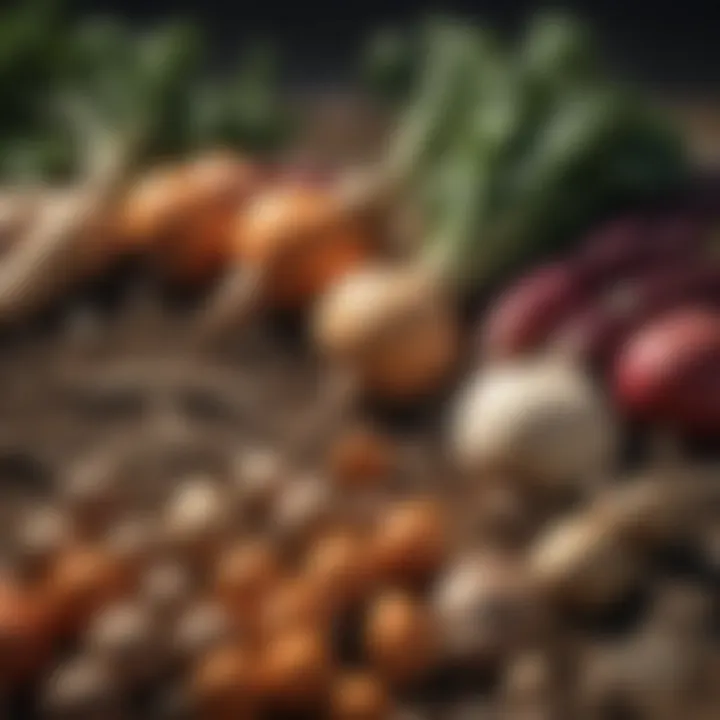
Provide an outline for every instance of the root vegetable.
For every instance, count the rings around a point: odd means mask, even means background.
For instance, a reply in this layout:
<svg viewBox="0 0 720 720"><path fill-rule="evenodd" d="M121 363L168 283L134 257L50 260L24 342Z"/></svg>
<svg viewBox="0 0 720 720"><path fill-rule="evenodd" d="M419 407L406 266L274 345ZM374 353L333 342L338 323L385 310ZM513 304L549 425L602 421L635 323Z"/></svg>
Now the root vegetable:
<svg viewBox="0 0 720 720"><path fill-rule="evenodd" d="M50 659L53 647L53 630L47 604L44 597L23 587L10 578L2 577L0 581L0 690L7 691L36 676Z"/></svg>
<svg viewBox="0 0 720 720"><path fill-rule="evenodd" d="M588 289L570 262L552 264L536 270L515 283L496 300L482 326L481 347L484 355L494 359L510 357L537 350L543 345L553 330L570 316L586 298Z"/></svg>
<svg viewBox="0 0 720 720"><path fill-rule="evenodd" d="M230 720L234 718L245 720L253 717L257 704L258 688L255 678L256 672L252 657L237 645L227 645L210 651L198 661L192 673L190 692L196 706L202 717L211 717L220 720Z"/></svg>
<svg viewBox="0 0 720 720"><path fill-rule="evenodd" d="M334 611L341 613L355 606L368 595L374 584L372 561L367 555L363 537L358 533L347 530L331 532L321 537L310 547L304 563L304 570L310 583L316 584Z"/></svg>
<svg viewBox="0 0 720 720"><path fill-rule="evenodd" d="M389 402L407 402L436 392L456 365L459 352L459 334L458 321L445 295L432 275L414 268L397 268L389 266L371 266L336 283L319 303L313 323L313 333L321 352L333 366L348 374L362 391Z"/></svg>
<svg viewBox="0 0 720 720"><path fill-rule="evenodd" d="M448 522L442 506L431 500L417 499L399 503L396 507L391 507L378 521L370 552L373 565L381 578L388 582L394 583L421 584L426 582L437 573L448 555L450 543Z"/></svg>
<svg viewBox="0 0 720 720"><path fill-rule="evenodd" d="M179 555L192 561L204 561L215 553L228 530L232 515L231 508L224 493L212 479L204 477L190 478L179 486L175 493L170 499L164 511L163 532L167 542Z"/></svg>
<svg viewBox="0 0 720 720"><path fill-rule="evenodd" d="M146 570L139 584L139 599L147 605L157 621L162 624L173 623L185 608L191 598L194 587L193 579L188 569L180 562L165 561L154 565Z"/></svg>
<svg viewBox="0 0 720 720"><path fill-rule="evenodd" d="M551 344L562 348L577 358L605 369L626 341L643 325L680 306L720 307L720 273L713 263L702 261L693 263L678 263L677 267L669 266L652 269L634 278L627 279L611 288L584 307L579 308L565 323L560 325L549 339Z"/></svg>
<svg viewBox="0 0 720 720"><path fill-rule="evenodd" d="M390 439L369 428L357 427L345 431L333 442L326 460L329 475L340 485L350 489L375 484L388 478L397 465L397 451Z"/></svg>
<svg viewBox="0 0 720 720"><path fill-rule="evenodd" d="M492 665L506 658L537 635L542 621L541 600L528 577L524 564L515 556L490 551L463 558L441 578L434 597L434 606L440 622L445 652L450 659L482 666Z"/></svg>
<svg viewBox="0 0 720 720"><path fill-rule="evenodd" d="M618 356L614 369L615 394L620 406L631 415L637 418L675 428L681 431L717 434L720 428L720 374L720 313L689 309L676 311L648 325L629 340Z"/></svg>
<svg viewBox="0 0 720 720"><path fill-rule="evenodd" d="M117 256L111 220L111 208L125 184L136 140L130 136L116 139L112 147L107 146L105 137L98 138L96 129L91 129L91 143L86 136L81 139L88 147L88 164L87 177L68 195L57 198L29 229L27 235L5 256L0 271L0 323L16 323L48 307L64 290L106 268Z"/></svg>
<svg viewBox="0 0 720 720"><path fill-rule="evenodd" d="M278 583L282 573L282 564L270 544L259 540L242 543L228 548L220 554L216 565L214 579L215 591L226 607L230 615L240 620L241 624L249 626L255 623L262 605Z"/></svg>
<svg viewBox="0 0 720 720"><path fill-rule="evenodd" d="M134 687L153 679L161 672L163 660L155 620L147 608L138 602L124 602L107 607L91 623L86 638L86 646L92 656L102 662L107 663L122 683L129 687Z"/></svg>
<svg viewBox="0 0 720 720"><path fill-rule="evenodd" d="M326 189L290 183L283 183L268 191L260 194L237 216L232 232L232 245L238 267L230 272L229 278L223 283L200 320L200 331L212 340L240 325L265 303L270 307L288 310L306 307L334 282L364 262L371 252L371 244L363 228L334 193Z"/></svg>
<svg viewBox="0 0 720 720"><path fill-rule="evenodd" d="M255 524L266 519L272 505L286 481L289 472L278 453L268 448L256 447L242 451L240 456L233 466L232 488L237 500L238 512L242 520Z"/></svg>
<svg viewBox="0 0 720 720"><path fill-rule="evenodd" d="M592 233L583 243L574 262L579 281L592 288L645 272L652 268L671 267L678 263L685 265L690 258L695 258L702 246L704 226L700 218L689 214L664 214L627 216L611 221Z"/></svg>
<svg viewBox="0 0 720 720"><path fill-rule="evenodd" d="M600 607L617 599L638 581L642 571L642 565L635 549L631 547L603 516L583 513L550 526L538 539L529 559L529 572L540 591L561 605L590 609Z"/></svg>
<svg viewBox="0 0 720 720"><path fill-rule="evenodd" d="M391 716L392 704L387 691L381 682L371 674L358 672L346 674L337 679L333 686L330 701L330 720L385 720Z"/></svg>
<svg viewBox="0 0 720 720"><path fill-rule="evenodd" d="M129 249L142 252L151 257L164 276L177 283L193 285L207 281L224 268L230 256L231 228L238 210L260 184L261 169L229 153L215 151L180 164L158 168L140 180L128 194L118 211L120 232Z"/></svg>
<svg viewBox="0 0 720 720"><path fill-rule="evenodd" d="M109 667L93 658L81 656L63 664L49 677L42 705L47 715L55 720L74 720L79 717L85 720L117 720L123 717L120 688L116 678Z"/></svg>
<svg viewBox="0 0 720 720"><path fill-rule="evenodd" d="M71 527L66 515L57 508L49 506L37 508L22 516L19 522L15 538L15 558L19 574L25 579L31 581L44 581L50 569L62 550L70 542Z"/></svg>
<svg viewBox="0 0 720 720"><path fill-rule="evenodd" d="M611 469L615 461L618 431L603 398L582 370L568 363L550 357L508 363L479 373L461 392L454 410L452 429L452 441L458 462L468 472L478 474L487 471L517 473L547 488L582 482L599 477Z"/></svg>
<svg viewBox="0 0 720 720"><path fill-rule="evenodd" d="M75 636L103 606L122 597L130 588L128 575L121 562L102 548L91 546L76 546L70 548L60 555L48 579L47 588L48 597L56 613L60 631L65 636Z"/></svg>
<svg viewBox="0 0 720 720"><path fill-rule="evenodd" d="M314 628L324 631L329 625L331 617L331 604L323 586L305 574L284 580L268 597L262 608L262 632L269 637L274 637L284 633L303 628Z"/></svg>
<svg viewBox="0 0 720 720"><path fill-rule="evenodd" d="M369 609L365 633L365 645L368 659L381 676L394 685L405 685L421 679L437 666L440 655L438 629L428 608L411 596L399 591L387 591L376 597Z"/></svg>
<svg viewBox="0 0 720 720"><path fill-rule="evenodd" d="M314 628L290 630L286 633L282 633L270 642L260 659L260 675L263 690L272 705L284 710L299 711L315 709L325 701L331 684L334 668L330 650L324 637Z"/></svg>
<svg viewBox="0 0 720 720"><path fill-rule="evenodd" d="M235 630L234 625L229 615L221 604L212 600L199 600L184 610L176 622L170 645L175 658L181 666L193 661L212 649L235 638Z"/></svg>

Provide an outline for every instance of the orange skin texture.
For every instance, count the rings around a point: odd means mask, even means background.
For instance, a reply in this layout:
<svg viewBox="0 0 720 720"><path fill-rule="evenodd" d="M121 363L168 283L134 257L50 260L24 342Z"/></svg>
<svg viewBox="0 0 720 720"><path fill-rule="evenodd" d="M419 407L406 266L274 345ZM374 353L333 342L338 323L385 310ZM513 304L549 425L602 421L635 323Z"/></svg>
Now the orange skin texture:
<svg viewBox="0 0 720 720"><path fill-rule="evenodd" d="M448 555L448 525L442 506L430 500L419 499L402 503L388 511L379 524L372 546L372 554L376 565L383 578L396 583L421 584L431 578L443 565Z"/></svg>
<svg viewBox="0 0 720 720"><path fill-rule="evenodd" d="M390 439L367 428L357 427L344 432L331 446L326 462L330 475L341 487L352 487L372 486L388 478L396 466L396 448Z"/></svg>
<svg viewBox="0 0 720 720"><path fill-rule="evenodd" d="M191 685L191 693L198 706L202 717L223 719L246 720L255 716L258 692L254 659L240 647L229 645L212 650L199 660L194 669Z"/></svg>
<svg viewBox="0 0 720 720"><path fill-rule="evenodd" d="M377 597L369 610L365 634L365 646L371 663L381 675L391 684L404 685L420 679L428 673L436 663L439 656L439 638L437 628L429 611L421 602L410 595L392 589Z"/></svg>
<svg viewBox="0 0 720 720"><path fill-rule="evenodd" d="M294 183L282 183L258 195L242 210L235 223L233 235L233 247L240 266L259 272L264 280L264 289L272 305L282 309L292 309L305 305L316 298L336 280L361 265L368 257L370 244L362 226L342 208L338 200L325 188Z"/></svg>
<svg viewBox="0 0 720 720"><path fill-rule="evenodd" d="M53 635L50 615L43 597L32 591L22 588L9 579L0 578L0 690L18 685L38 674L44 667L50 658L53 647Z"/></svg>
<svg viewBox="0 0 720 720"><path fill-rule="evenodd" d="M232 227L237 211L258 186L261 173L256 166L229 153L217 152L208 154L182 164L162 166L144 176L129 193L120 210L119 221L124 246L132 252L149 253L171 282L186 285L201 284L210 280L225 267L230 256Z"/></svg>
<svg viewBox="0 0 720 720"><path fill-rule="evenodd" d="M131 588L131 578L125 567L102 549L89 546L80 546L69 549L59 557L49 576L47 586L48 596L53 608L58 629L63 636L71 636L81 631L98 611L106 605L122 596Z"/></svg>
<svg viewBox="0 0 720 720"><path fill-rule="evenodd" d="M314 629L309 628L289 631L280 635L270 642L261 659L260 673L263 690L268 700L274 707L292 709L306 709L318 707L327 697L334 673L334 665L329 646L321 633Z"/></svg>
<svg viewBox="0 0 720 720"><path fill-rule="evenodd" d="M266 600L280 581L282 570L280 561L270 546L262 542L256 541L244 543L228 549L219 557L215 572L215 588L217 594L231 615L242 623L253 623Z"/></svg>
<svg viewBox="0 0 720 720"><path fill-rule="evenodd" d="M345 674L337 680L331 693L330 710L330 720L384 720L391 717L391 703L386 689L378 679L369 674L359 672Z"/></svg>

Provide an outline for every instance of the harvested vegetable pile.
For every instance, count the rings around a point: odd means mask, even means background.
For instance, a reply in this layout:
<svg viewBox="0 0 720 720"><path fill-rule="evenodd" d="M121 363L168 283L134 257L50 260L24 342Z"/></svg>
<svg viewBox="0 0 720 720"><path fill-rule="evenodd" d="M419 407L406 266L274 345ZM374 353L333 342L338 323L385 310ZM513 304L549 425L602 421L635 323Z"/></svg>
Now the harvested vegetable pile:
<svg viewBox="0 0 720 720"><path fill-rule="evenodd" d="M712 236L720 216L693 183L681 136L639 93L607 78L588 29L568 18L540 16L514 45L460 20L435 19L401 34L383 33L371 45L363 66L376 96L366 118L389 113L387 132L363 164L322 161L308 140L331 121L302 132L265 50L248 51L236 76L211 74L192 26L169 24L143 34L110 20L74 24L41 0L0 16L1 31L12 41L0 47L1 147L0 272L0 717L66 720L195 719L534 720L709 720L720 715L718 607L720 286Z"/></svg>

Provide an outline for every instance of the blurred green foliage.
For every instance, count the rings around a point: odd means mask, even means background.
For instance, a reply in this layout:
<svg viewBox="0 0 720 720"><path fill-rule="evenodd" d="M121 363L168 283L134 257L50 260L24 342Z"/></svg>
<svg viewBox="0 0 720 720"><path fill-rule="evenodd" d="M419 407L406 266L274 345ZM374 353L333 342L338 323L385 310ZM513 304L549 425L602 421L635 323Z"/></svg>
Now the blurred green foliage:
<svg viewBox="0 0 720 720"><path fill-rule="evenodd" d="M228 144L256 152L272 152L287 138L292 124L279 89L279 62L273 48L268 45L245 49L233 71L224 75L210 74L205 40L197 26L182 20L172 20L141 32L110 16L73 21L64 13L61 0L28 0L0 13L0 178L20 180L68 175L79 170L79 157L72 141L73 130L62 110L67 100L84 102L111 133L142 126L145 159L170 155L215 144Z"/></svg>

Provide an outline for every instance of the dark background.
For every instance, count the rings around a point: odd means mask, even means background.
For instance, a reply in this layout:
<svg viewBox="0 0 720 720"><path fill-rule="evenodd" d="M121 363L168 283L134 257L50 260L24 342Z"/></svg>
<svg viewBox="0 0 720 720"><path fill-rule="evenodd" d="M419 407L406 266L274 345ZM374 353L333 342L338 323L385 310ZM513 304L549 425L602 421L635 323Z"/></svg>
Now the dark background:
<svg viewBox="0 0 720 720"><path fill-rule="evenodd" d="M533 10L547 5L520 0L426 3L404 0L340 2L295 2L291 0L145 0L81 0L74 5L80 12L110 10L143 24L168 15L181 14L197 20L206 27L219 58L228 57L249 38L263 36L276 40L284 50L286 64L295 79L341 80L350 74L363 37L378 24L401 22L429 9L456 10L480 18L509 33L518 29ZM720 38L716 0L576 0L553 6L569 8L592 22L602 42L608 61L623 75L640 79L663 89L697 91L706 96L720 96Z"/></svg>

